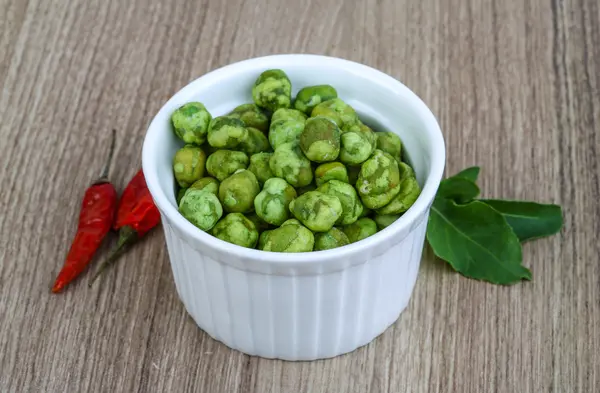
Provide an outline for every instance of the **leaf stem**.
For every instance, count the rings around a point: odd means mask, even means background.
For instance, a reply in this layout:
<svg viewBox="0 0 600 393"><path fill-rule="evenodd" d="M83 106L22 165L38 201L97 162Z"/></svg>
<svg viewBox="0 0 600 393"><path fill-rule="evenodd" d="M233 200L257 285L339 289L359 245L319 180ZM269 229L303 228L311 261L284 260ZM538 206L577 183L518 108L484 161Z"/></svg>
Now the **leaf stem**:
<svg viewBox="0 0 600 393"><path fill-rule="evenodd" d="M119 239L117 243L117 247L113 249L105 261L103 261L98 269L94 275L89 281L88 285L90 288L100 275L121 256L124 252L128 250L131 245L136 242L138 237L137 233L134 229L129 226L125 226L120 229L119 234Z"/></svg>

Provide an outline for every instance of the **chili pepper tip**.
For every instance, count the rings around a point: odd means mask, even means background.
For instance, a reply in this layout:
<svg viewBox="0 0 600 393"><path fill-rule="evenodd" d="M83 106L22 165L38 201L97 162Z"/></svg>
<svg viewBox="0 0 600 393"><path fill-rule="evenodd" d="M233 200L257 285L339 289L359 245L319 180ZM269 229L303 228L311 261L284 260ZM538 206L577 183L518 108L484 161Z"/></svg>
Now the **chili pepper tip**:
<svg viewBox="0 0 600 393"><path fill-rule="evenodd" d="M57 280L54 284L51 290L53 293L57 293L61 292L65 285L64 286L64 282Z"/></svg>

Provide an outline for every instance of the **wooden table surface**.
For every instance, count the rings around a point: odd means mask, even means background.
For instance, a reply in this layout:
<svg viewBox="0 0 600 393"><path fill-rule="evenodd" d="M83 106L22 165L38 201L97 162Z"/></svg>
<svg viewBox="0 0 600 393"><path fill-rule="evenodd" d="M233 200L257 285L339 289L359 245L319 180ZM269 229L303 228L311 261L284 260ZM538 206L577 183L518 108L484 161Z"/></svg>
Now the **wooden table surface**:
<svg viewBox="0 0 600 393"><path fill-rule="evenodd" d="M596 0L397 0L277 2L230 0L166 1L0 0L0 344L0 393L9 392L447 392L600 392L600 202L600 6ZM86 276L61 295L50 295L50 288L74 234L80 201L86 185L97 175L107 152L110 128L117 128L119 139L111 177L121 190L140 165L141 145L148 122L170 96L194 78L228 63L260 55L292 52L326 54L366 63L400 79L424 99L439 119L447 144L449 174L476 163L483 167L481 183L484 195L562 203L566 227L560 235L524 245L524 263L533 270L534 280L505 288L467 279L450 270L426 249L412 301L396 323L371 344L345 356L318 362L289 363L246 356L212 340L195 325L178 300L161 230L154 231L93 288L88 290Z"/></svg>

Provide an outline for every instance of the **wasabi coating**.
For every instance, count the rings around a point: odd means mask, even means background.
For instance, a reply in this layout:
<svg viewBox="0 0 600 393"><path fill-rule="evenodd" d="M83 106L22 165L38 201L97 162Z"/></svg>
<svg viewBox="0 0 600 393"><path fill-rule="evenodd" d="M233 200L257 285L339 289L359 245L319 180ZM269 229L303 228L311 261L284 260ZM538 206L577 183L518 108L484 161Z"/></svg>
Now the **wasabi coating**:
<svg viewBox="0 0 600 393"><path fill-rule="evenodd" d="M255 175L260 184L264 184L270 178L274 177L274 175L270 168L269 163L273 153L267 152L262 152L252 155L250 158L250 164L248 170L252 171Z"/></svg>
<svg viewBox="0 0 600 393"><path fill-rule="evenodd" d="M275 252L288 252L292 253L297 252L309 252L313 250L314 244L314 236L312 232L304 226L295 224L291 224L289 225L285 225L270 231L265 231L261 237L261 250Z"/></svg>
<svg viewBox="0 0 600 393"><path fill-rule="evenodd" d="M177 151L173 160L173 169L175 178L180 187L185 188L189 187L193 183L204 175L206 156L200 147L190 145L186 145Z"/></svg>
<svg viewBox="0 0 600 393"><path fill-rule="evenodd" d="M240 142L235 148L244 152L249 156L260 152L264 152L269 151L271 147L267 138L261 131L255 128L251 127L247 127L247 137Z"/></svg>
<svg viewBox="0 0 600 393"><path fill-rule="evenodd" d="M363 206L360 199L357 194L355 189L352 185L336 180L332 180L316 188L318 189L316 190L325 194L337 197L341 203L343 211L341 215L335 224L338 225L347 225L356 221L363 212Z"/></svg>
<svg viewBox="0 0 600 393"><path fill-rule="evenodd" d="M206 140L207 134L210 122L213 119L211 115L202 103L198 102L191 102L183 105L174 112L171 117L171 122L174 132L177 136L180 139L187 144L202 145Z"/></svg>
<svg viewBox="0 0 600 393"><path fill-rule="evenodd" d="M337 97L337 92L334 87L327 85L318 85L314 86L303 87L297 94L294 104L294 108L308 115L310 115L315 106L321 103Z"/></svg>
<svg viewBox="0 0 600 393"><path fill-rule="evenodd" d="M272 178L267 180L264 184L262 191L258 194L254 200L254 207L256 214L266 222L270 224L279 226L289 218L289 204L296 196L296 190L284 180L280 178Z"/></svg>
<svg viewBox="0 0 600 393"><path fill-rule="evenodd" d="M350 244L349 240L345 233L339 229L334 227L329 230L330 231L317 233L316 232L315 237L314 251L318 251L332 249L344 246Z"/></svg>
<svg viewBox="0 0 600 393"><path fill-rule="evenodd" d="M205 190L188 190L181 200L179 207L179 212L190 222L197 227L205 231L209 231L216 224L223 214L223 209L216 195Z"/></svg>
<svg viewBox="0 0 600 393"><path fill-rule="evenodd" d="M240 169L220 183L218 197L225 211L232 213L240 213L251 212L254 207L254 200L260 190L259 184L255 176L252 172L245 169Z"/></svg>
<svg viewBox="0 0 600 393"><path fill-rule="evenodd" d="M220 181L224 180L236 171L240 169L246 169L248 165L248 157L245 153L231 150L218 150L209 156L206 162L206 169L209 174Z"/></svg>
<svg viewBox="0 0 600 393"><path fill-rule="evenodd" d="M336 196L329 195L318 191L309 191L291 202L289 208L293 215L308 228L315 232L325 232L331 229L333 226L343 214L343 209L342 204Z"/></svg>
<svg viewBox="0 0 600 393"><path fill-rule="evenodd" d="M213 119L212 120L209 126L208 133L208 142L212 147L220 149L231 149L235 148L244 140L248 137L248 132L244 123L238 118L227 116L221 116Z"/></svg>
<svg viewBox="0 0 600 393"><path fill-rule="evenodd" d="M401 215L397 214L398 215L375 215L374 220L376 223L379 230L383 230L384 229L395 222Z"/></svg>
<svg viewBox="0 0 600 393"><path fill-rule="evenodd" d="M376 132L377 140L377 148L389 154L400 164L401 162L402 146L402 142L398 135L392 132Z"/></svg>
<svg viewBox="0 0 600 393"><path fill-rule="evenodd" d="M349 225L343 226L341 229L347 236L351 244L358 241L362 240L377 233L378 229L377 225L375 221L367 217L363 217L358 219L357 221Z"/></svg>
<svg viewBox="0 0 600 393"><path fill-rule="evenodd" d="M212 235L224 241L244 247L253 248L256 246L259 236L258 232L253 222L240 213L229 213L221 220L216 224L212 230Z"/></svg>
<svg viewBox="0 0 600 393"><path fill-rule="evenodd" d="M341 137L340 161L348 165L359 165L368 159L376 148L377 139L376 134L367 126L361 123L357 123L353 125L345 127Z"/></svg>
<svg viewBox="0 0 600 393"><path fill-rule="evenodd" d="M268 138L271 146L274 149L285 143L294 142L299 141L300 136L305 127L306 117L303 113L293 109L285 109L283 108L278 110L273 114L270 125Z"/></svg>
<svg viewBox="0 0 600 393"><path fill-rule="evenodd" d="M313 179L313 174L310 161L306 158L297 144L293 143L285 143L278 147L271 158L269 163L271 170L275 176L284 179L294 187L302 187L311 183Z"/></svg>
<svg viewBox="0 0 600 393"><path fill-rule="evenodd" d="M376 149L372 157L363 163L356 185L356 188L364 205L370 209L377 209L382 207L389 203L393 197L397 195L400 190L399 177L399 170L397 162L387 153L380 150Z"/></svg>
<svg viewBox="0 0 600 393"><path fill-rule="evenodd" d="M349 184L348 174L345 165L339 162L328 162L330 163L325 163L318 166L315 171L315 181L318 187L319 186L331 180L338 180Z"/></svg>
<svg viewBox="0 0 600 393"><path fill-rule="evenodd" d="M218 195L219 184L220 185L219 181L211 177L203 177L192 184L188 189L206 190L217 195Z"/></svg>
<svg viewBox="0 0 600 393"><path fill-rule="evenodd" d="M401 161L399 166L400 172L400 191L387 205L377 210L377 214L382 215L398 214L403 213L409 209L415 202L420 194L420 187L416 179L414 172L410 166Z"/></svg>
<svg viewBox="0 0 600 393"><path fill-rule="evenodd" d="M358 116L353 108L342 100L338 98L334 98L321 103L315 106L311 113L311 117L322 116L329 118L337 124L340 129L354 124L358 122Z"/></svg>
<svg viewBox="0 0 600 393"><path fill-rule="evenodd" d="M249 103L240 105L232 110L227 116L239 119L244 123L246 127L250 127L255 128L259 130L264 133L267 133L269 126L269 118L258 106L253 103Z"/></svg>
<svg viewBox="0 0 600 393"><path fill-rule="evenodd" d="M340 152L340 137L341 133L337 125L328 118L318 116L307 119L303 132L300 134L300 146L305 155L312 161L318 163L334 161L338 156Z"/></svg>
<svg viewBox="0 0 600 393"><path fill-rule="evenodd" d="M255 104L260 107L275 112L278 108L291 108L291 83L285 72L279 69L273 69L262 72L257 79L252 89L252 96Z"/></svg>

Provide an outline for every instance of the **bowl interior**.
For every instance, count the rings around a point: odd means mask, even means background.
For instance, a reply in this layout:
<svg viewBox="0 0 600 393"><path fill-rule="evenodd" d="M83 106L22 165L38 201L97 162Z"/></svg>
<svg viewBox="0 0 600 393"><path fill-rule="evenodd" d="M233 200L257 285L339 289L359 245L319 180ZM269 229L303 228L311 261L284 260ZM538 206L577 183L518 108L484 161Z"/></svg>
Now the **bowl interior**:
<svg viewBox="0 0 600 393"><path fill-rule="evenodd" d="M398 81L385 74L366 66L341 59L308 55L281 55L254 59L233 64L207 74L188 85L169 100L156 116L149 129L144 145L143 159L144 171L151 191L162 214L178 214L174 190L174 177L171 166L173 156L182 145L171 129L170 114L180 106L191 101L201 101L214 117L228 113L237 105L252 102L251 89L258 75L266 69L281 68L286 72L292 83L294 96L301 87L320 84L330 84L337 89L339 97L354 107L362 120L376 131L392 131L400 136L422 189L420 198L407 213L384 231L349 247L368 241L376 241L378 236L398 230L403 221L410 220L411 210L422 212L428 207L434 196L443 172L445 156L443 139L436 120L424 103L413 93Z"/></svg>

